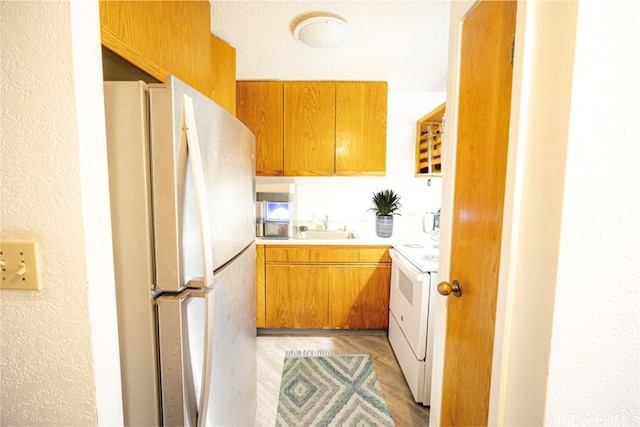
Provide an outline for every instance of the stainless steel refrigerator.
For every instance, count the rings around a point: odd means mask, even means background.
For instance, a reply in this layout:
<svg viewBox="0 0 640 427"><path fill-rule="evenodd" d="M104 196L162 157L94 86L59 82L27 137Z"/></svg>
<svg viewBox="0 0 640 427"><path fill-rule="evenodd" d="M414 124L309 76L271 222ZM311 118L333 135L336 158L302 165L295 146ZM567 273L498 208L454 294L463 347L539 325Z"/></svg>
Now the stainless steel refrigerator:
<svg viewBox="0 0 640 427"><path fill-rule="evenodd" d="M116 285L125 424L130 425L254 425L256 398L255 253L255 137L243 124L217 104L173 76L164 84L146 84L142 82L104 82Z"/></svg>

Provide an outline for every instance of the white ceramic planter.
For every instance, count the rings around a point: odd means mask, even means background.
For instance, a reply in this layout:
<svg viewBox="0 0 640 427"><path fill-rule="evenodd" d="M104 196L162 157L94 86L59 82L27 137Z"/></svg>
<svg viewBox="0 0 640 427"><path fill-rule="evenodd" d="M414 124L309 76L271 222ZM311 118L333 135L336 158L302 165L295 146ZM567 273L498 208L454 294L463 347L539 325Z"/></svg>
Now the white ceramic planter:
<svg viewBox="0 0 640 427"><path fill-rule="evenodd" d="M378 237L387 238L391 237L393 230L393 215L385 215L383 216L376 216L376 233Z"/></svg>

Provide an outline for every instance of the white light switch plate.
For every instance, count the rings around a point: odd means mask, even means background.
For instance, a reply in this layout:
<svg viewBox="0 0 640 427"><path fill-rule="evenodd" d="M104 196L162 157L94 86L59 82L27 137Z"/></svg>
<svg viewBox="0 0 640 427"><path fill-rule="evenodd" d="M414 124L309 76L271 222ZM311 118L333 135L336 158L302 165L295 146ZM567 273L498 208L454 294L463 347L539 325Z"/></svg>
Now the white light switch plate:
<svg viewBox="0 0 640 427"><path fill-rule="evenodd" d="M31 241L0 241L0 264L1 274L0 289L37 290L41 289L39 273L37 246L37 242Z"/></svg>

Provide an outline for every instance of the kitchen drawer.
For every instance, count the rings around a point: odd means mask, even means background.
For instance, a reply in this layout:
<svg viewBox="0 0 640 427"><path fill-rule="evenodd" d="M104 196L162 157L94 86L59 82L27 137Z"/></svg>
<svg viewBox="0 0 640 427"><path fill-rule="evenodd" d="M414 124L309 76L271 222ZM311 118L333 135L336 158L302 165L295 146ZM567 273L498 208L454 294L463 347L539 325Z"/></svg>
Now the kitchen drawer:
<svg viewBox="0 0 640 427"><path fill-rule="evenodd" d="M389 246L310 246L306 245L294 246L275 245L266 247L265 259L267 263L274 262L303 263L390 263L391 261L388 252Z"/></svg>

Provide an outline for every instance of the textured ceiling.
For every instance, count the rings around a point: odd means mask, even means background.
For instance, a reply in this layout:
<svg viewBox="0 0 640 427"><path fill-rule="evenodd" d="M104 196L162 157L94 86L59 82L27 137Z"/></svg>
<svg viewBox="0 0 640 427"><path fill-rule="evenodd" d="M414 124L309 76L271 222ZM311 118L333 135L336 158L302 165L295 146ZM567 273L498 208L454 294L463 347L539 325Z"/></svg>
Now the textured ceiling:
<svg viewBox="0 0 640 427"><path fill-rule="evenodd" d="M406 1L313 1L252 1L210 0L212 33L237 49L237 80L384 80L389 82L389 91L431 91L444 92L446 87L449 11L449 1L422 0ZM293 29L298 21L321 12L344 19L350 25L350 34L345 44L335 48L311 48L293 38Z"/></svg>

